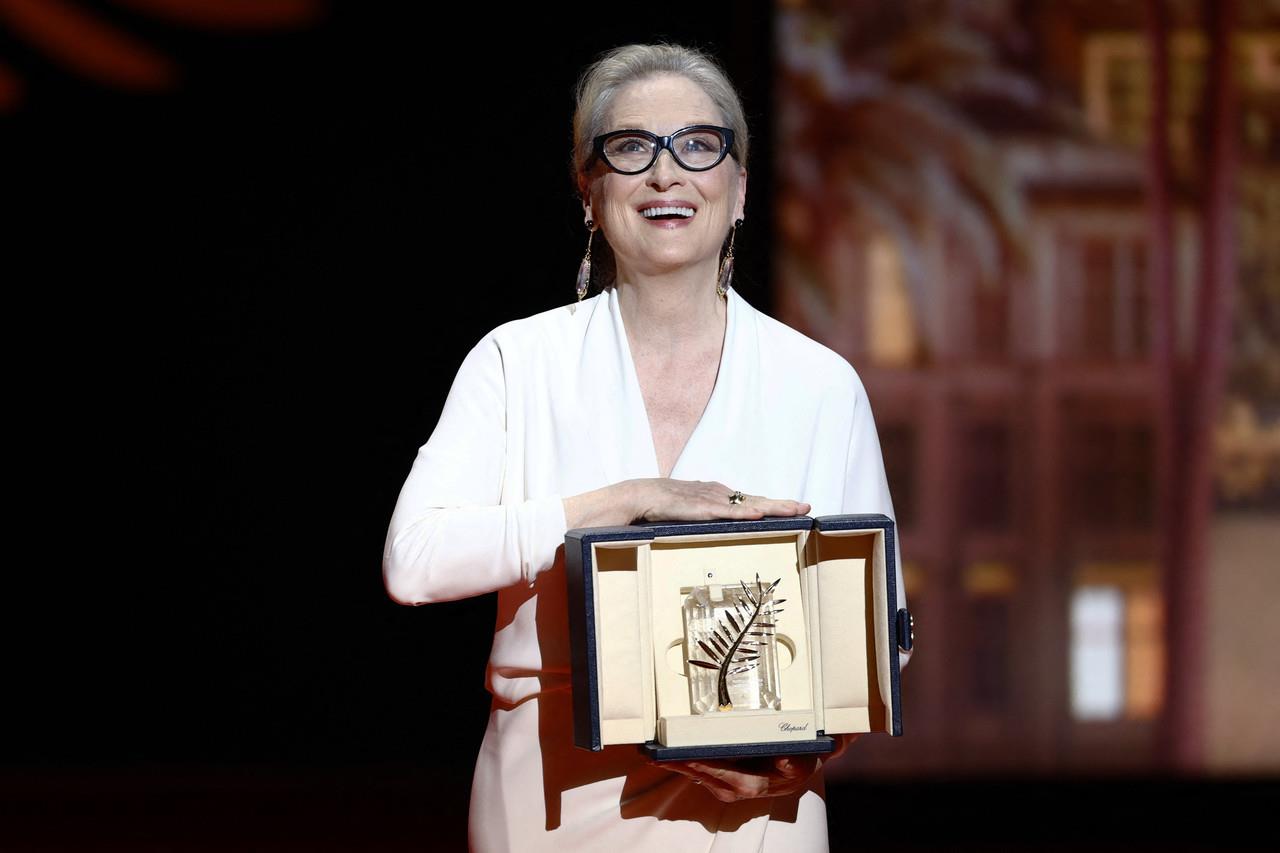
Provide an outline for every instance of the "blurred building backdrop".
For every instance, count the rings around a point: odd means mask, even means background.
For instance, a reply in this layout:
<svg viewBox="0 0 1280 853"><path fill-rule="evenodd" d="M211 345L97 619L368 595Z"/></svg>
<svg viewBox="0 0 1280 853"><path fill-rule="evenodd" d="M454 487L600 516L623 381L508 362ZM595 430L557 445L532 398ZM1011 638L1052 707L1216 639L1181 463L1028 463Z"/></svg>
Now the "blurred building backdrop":
<svg viewBox="0 0 1280 853"><path fill-rule="evenodd" d="M900 3L779 2L777 10L775 289L779 317L842 353L859 369L873 402L901 530L906 581L920 645L904 682L908 744L868 744L877 756L849 772L1127 770L1273 771L1280 767L1280 739L1270 722L1280 704L1280 674L1268 649L1280 641L1273 603L1280 599L1280 131L1280 6L1274 3L1052 2L909 2Z"/></svg>

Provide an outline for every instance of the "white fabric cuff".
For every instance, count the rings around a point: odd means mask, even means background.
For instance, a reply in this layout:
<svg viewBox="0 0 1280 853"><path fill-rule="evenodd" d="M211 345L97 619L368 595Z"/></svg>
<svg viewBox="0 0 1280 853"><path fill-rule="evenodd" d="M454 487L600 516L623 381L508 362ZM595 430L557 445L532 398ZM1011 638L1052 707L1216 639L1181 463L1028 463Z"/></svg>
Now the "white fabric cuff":
<svg viewBox="0 0 1280 853"><path fill-rule="evenodd" d="M557 551L563 544L568 529L563 500L558 494L526 501L519 507L520 552L523 556L521 570L524 580L531 586L536 582L537 576L554 565Z"/></svg>

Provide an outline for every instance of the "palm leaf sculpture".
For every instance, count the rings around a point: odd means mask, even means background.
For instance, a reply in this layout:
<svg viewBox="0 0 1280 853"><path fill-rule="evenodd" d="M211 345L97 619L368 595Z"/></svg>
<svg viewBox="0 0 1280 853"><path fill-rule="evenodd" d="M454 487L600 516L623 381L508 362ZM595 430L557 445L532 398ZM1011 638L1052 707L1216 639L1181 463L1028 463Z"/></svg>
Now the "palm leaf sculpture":
<svg viewBox="0 0 1280 853"><path fill-rule="evenodd" d="M787 600L766 601L766 597L780 584L780 577L766 588L756 574L754 594L744 581L740 581L745 598L737 600L731 608L724 611L707 640L699 640L696 645L709 657L709 661L690 658L687 662L691 665L718 672L718 706L721 711L733 710L727 682L729 676L750 670L760 663L762 643L772 636L777 623L761 620L774 618L784 610L775 607Z"/></svg>

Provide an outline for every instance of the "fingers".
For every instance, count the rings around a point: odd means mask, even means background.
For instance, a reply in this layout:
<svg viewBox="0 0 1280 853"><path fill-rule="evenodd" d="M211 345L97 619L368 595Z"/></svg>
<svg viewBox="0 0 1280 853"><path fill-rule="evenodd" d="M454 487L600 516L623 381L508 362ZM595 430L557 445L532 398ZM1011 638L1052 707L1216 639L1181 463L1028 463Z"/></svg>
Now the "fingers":
<svg viewBox="0 0 1280 853"><path fill-rule="evenodd" d="M758 515L769 516L785 516L802 515L808 513L812 508L809 503L788 499L775 499L757 495L744 494L744 499L735 505L731 502L729 497L735 492L723 483L715 482L709 485L723 490L724 500L744 514L754 517ZM739 517L737 514L728 517Z"/></svg>
<svg viewBox="0 0 1280 853"><path fill-rule="evenodd" d="M718 800L728 803L741 799L737 792L727 785L719 778L703 770L693 768L694 762L650 762L661 768L684 776L694 783L700 786Z"/></svg>
<svg viewBox="0 0 1280 853"><path fill-rule="evenodd" d="M765 763L764 767L749 763L713 760L654 763L668 770L685 776L708 791L715 798L726 803L738 800L789 795L807 786L809 780L820 766L816 756L780 756Z"/></svg>
<svg viewBox="0 0 1280 853"><path fill-rule="evenodd" d="M810 504L793 500L783 500L759 498L758 503L766 515L775 516L803 515L811 510Z"/></svg>
<svg viewBox="0 0 1280 853"><path fill-rule="evenodd" d="M741 511L745 515L735 517L746 517L755 518L768 516L773 517L787 517L807 514L811 509L811 504L792 500L772 499L757 496L747 495L745 501L733 508Z"/></svg>
<svg viewBox="0 0 1280 853"><path fill-rule="evenodd" d="M704 775L705 779L704 787L715 796L725 802L731 802L741 799L758 798L772 795L769 775L742 771L726 763L706 763L691 761L688 763L691 769Z"/></svg>
<svg viewBox="0 0 1280 853"><path fill-rule="evenodd" d="M735 494L735 490L721 482L689 481L661 479L653 482L660 484L652 496L652 501L639 517L649 521L734 519L739 520L756 520L768 516L792 516L808 514L812 508L810 504L798 500L768 498L763 496L744 494L741 501L735 502L731 499Z"/></svg>

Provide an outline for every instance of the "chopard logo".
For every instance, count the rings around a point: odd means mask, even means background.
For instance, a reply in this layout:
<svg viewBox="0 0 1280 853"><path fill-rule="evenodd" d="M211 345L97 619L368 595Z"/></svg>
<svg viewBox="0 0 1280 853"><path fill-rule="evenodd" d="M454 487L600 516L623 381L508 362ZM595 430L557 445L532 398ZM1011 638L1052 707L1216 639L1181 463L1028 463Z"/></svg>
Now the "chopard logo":
<svg viewBox="0 0 1280 853"><path fill-rule="evenodd" d="M784 721L778 724L779 731L788 732L806 731L810 727L808 723L802 725L798 725Z"/></svg>

